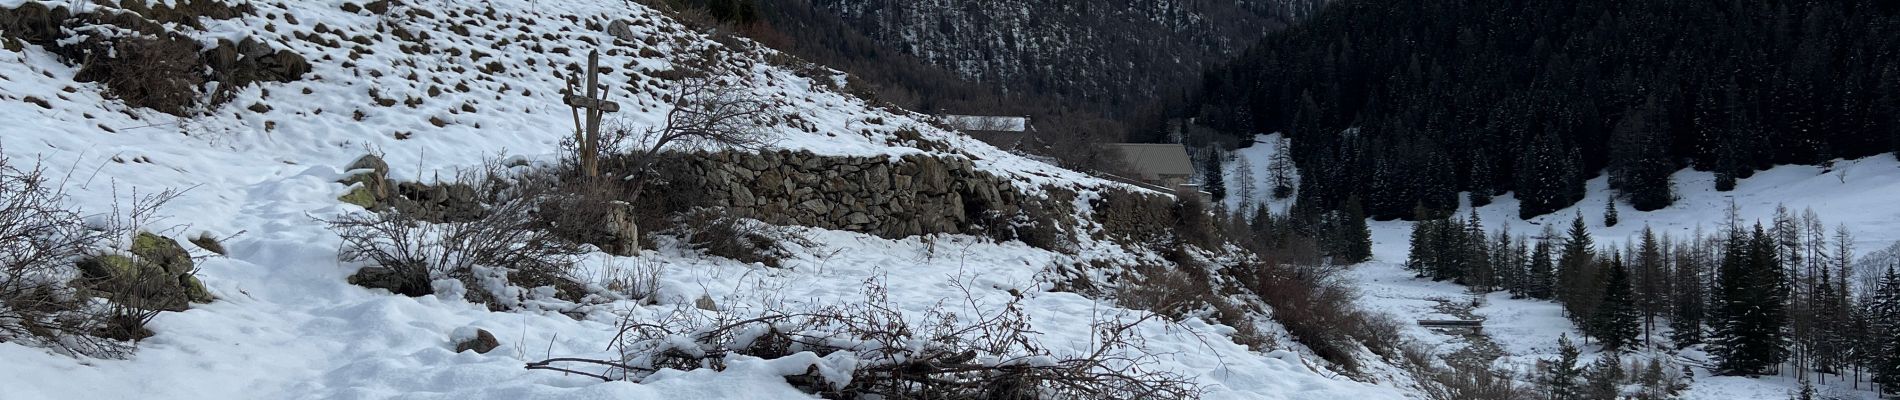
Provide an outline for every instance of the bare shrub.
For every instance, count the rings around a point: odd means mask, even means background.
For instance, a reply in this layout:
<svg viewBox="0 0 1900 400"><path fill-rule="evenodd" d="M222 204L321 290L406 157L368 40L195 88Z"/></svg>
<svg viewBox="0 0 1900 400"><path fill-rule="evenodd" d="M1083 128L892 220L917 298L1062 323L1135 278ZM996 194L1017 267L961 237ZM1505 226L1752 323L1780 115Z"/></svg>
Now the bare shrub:
<svg viewBox="0 0 1900 400"><path fill-rule="evenodd" d="M1354 302L1356 296L1348 284L1339 280L1337 267L1321 264L1272 264L1250 263L1241 267L1235 276L1243 286L1273 308L1273 317L1283 325L1296 341L1311 349L1317 356L1351 371L1356 371L1359 363L1355 355L1361 345L1381 355L1393 356L1398 335L1396 323L1359 309Z"/></svg>
<svg viewBox="0 0 1900 400"><path fill-rule="evenodd" d="M652 176L652 167L663 152L676 145L713 145L749 149L762 147L771 141L766 128L770 126L777 108L742 82L717 74L719 56L712 50L691 52L675 63L675 70L679 71L679 79L672 82L671 94L664 96L672 102L661 125L643 130L626 151L624 168L632 185L630 202L637 203L647 182Z"/></svg>
<svg viewBox="0 0 1900 400"><path fill-rule="evenodd" d="M1173 267L1145 265L1135 267L1120 284L1116 296L1116 305L1124 308L1146 310L1179 319L1186 316L1190 312L1203 309L1211 305L1221 302L1204 271L1191 271L1199 265L1177 264Z"/></svg>
<svg viewBox="0 0 1900 400"><path fill-rule="evenodd" d="M125 341L138 341L155 335L146 326L159 315L167 304L186 302L181 293L164 290L168 286L177 282L169 282L160 274L140 274L110 294L109 303L105 308L102 324L92 333L103 338Z"/></svg>
<svg viewBox="0 0 1900 400"><path fill-rule="evenodd" d="M1223 241L1220 231L1221 224L1219 220L1214 214L1208 203L1197 196L1182 196L1175 203L1173 208L1174 216L1174 227L1173 232L1177 241L1209 250L1218 250Z"/></svg>
<svg viewBox="0 0 1900 400"><path fill-rule="evenodd" d="M642 258L635 259L630 263L611 262L602 273L601 282L606 289L630 299L640 299L645 300L652 299L659 289L660 281L665 271L665 264L656 260Z"/></svg>
<svg viewBox="0 0 1900 400"><path fill-rule="evenodd" d="M536 168L514 175L508 183L514 192L534 192L535 211L531 215L539 228L547 230L555 236L574 242L594 245L611 254L629 256L637 252L642 246L639 232L633 228L640 213L635 213L636 205L623 201L629 194L627 185L616 179L580 179L573 159L566 159L562 166L551 168Z"/></svg>
<svg viewBox="0 0 1900 400"><path fill-rule="evenodd" d="M793 255L785 246L786 243L796 243L808 246L815 245L802 237L782 228L755 220L736 217L721 209L709 208L699 208L683 214L670 231L692 247L711 255L748 263L758 263L774 268L781 267L784 259Z"/></svg>
<svg viewBox="0 0 1900 400"><path fill-rule="evenodd" d="M981 197L973 194L964 195L966 209L982 209L973 216L975 222L987 236L998 241L1018 240L1032 247L1056 252L1073 254L1077 246L1068 221L1074 216L1073 207L1064 206L1072 203L1076 194L1070 190L1051 186L1043 188L1050 197L1046 199L1033 197L1025 198L1014 204L987 204L980 201Z"/></svg>
<svg viewBox="0 0 1900 400"><path fill-rule="evenodd" d="M0 342L18 341L25 344L55 348L68 353L101 357L119 357L132 350L131 342L152 335L144 326L165 309L180 307L190 300L179 279L194 279L191 270L173 274L151 266L152 260L138 260L103 250L127 247L126 236L157 219L156 210L182 193L172 189L142 196L135 192L124 208L116 203L109 214L88 217L61 204L67 197L62 184L52 182L41 167L22 169L13 167L5 156L0 156ZM109 280L98 279L82 274L84 263L98 263L104 260L118 260L115 267L132 273ZM104 297L106 302L91 301L87 297Z"/></svg>
<svg viewBox="0 0 1900 400"><path fill-rule="evenodd" d="M1057 188L1051 188L1047 191L1052 194L1052 199L1027 199L1019 205L1019 213L1011 222L1015 238L1033 247L1064 253L1073 253L1077 247L1076 240L1069 227L1074 216L1073 206L1064 206L1072 203L1075 193Z"/></svg>
<svg viewBox="0 0 1900 400"><path fill-rule="evenodd" d="M1418 346L1407 346L1403 348L1404 367L1418 377L1418 388L1426 398L1434 400L1514 400L1539 398L1534 392L1518 384L1514 371L1490 368L1472 363L1451 363L1442 366L1434 361L1430 351Z"/></svg>
<svg viewBox="0 0 1900 400"><path fill-rule="evenodd" d="M864 302L792 312L768 311L742 317L683 307L656 321L623 320L614 348L622 355L618 360L556 358L528 364L528 368L576 373L606 380L637 380L661 369L723 369L728 355L739 354L779 361L800 360L809 364L804 373L785 377L788 382L828 398L971 398L1004 399L1065 398L1163 399L1199 398L1200 389L1178 375L1150 370L1152 361L1140 355L1143 349L1132 329L1155 315L1096 323L1093 348L1082 354L1058 355L1039 346L1017 299L986 311L967 298L975 315L959 316L939 305L918 318L908 318L890 301L881 281L868 280ZM598 374L575 368L602 369ZM826 361L848 356L845 362Z"/></svg>
<svg viewBox="0 0 1900 400"><path fill-rule="evenodd" d="M1376 354L1389 358L1393 356L1397 350L1401 348L1405 340L1405 336L1401 332L1402 322L1391 315L1380 313L1355 310L1350 315L1352 321L1344 328L1349 329L1346 333L1360 344Z"/></svg>
<svg viewBox="0 0 1900 400"><path fill-rule="evenodd" d="M109 239L109 232L86 228L83 215L64 207L60 202L66 196L61 186L50 182L39 167L22 170L9 165L5 157L0 155L0 342L18 341L31 345L54 347L74 353L96 355L120 351L122 347L115 343L93 339L90 335L104 323L103 314L66 283L74 277L72 263Z"/></svg>
<svg viewBox="0 0 1900 400"><path fill-rule="evenodd" d="M432 223L421 220L414 215L393 209L377 213L354 213L325 222L344 239L340 259L375 264L351 278L355 284L388 289L399 294L418 296L434 293L434 279L455 279L468 286L470 299L497 308L512 307L519 300L506 289L511 283L526 287L552 286L577 299L580 290L569 272L580 256L588 251L587 247L550 233L533 214L548 196L548 187L510 181L527 173L504 171L491 166L475 186L484 206L479 218Z"/></svg>

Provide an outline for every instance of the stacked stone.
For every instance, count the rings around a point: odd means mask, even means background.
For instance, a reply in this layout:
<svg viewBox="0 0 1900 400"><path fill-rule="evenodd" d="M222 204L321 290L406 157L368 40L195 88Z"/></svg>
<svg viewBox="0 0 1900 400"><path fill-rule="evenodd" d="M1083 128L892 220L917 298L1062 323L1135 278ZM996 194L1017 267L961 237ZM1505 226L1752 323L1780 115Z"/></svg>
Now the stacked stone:
<svg viewBox="0 0 1900 400"><path fill-rule="evenodd" d="M1010 181L976 169L968 158L913 155L898 157L863 157L823 156L805 152L778 151L757 153L725 152L690 158L692 176L668 178L689 182L706 196L710 206L723 207L737 214L774 223L863 232L891 238L937 233L978 234L981 228L970 223L979 213L994 210L1014 210L1022 195Z"/></svg>

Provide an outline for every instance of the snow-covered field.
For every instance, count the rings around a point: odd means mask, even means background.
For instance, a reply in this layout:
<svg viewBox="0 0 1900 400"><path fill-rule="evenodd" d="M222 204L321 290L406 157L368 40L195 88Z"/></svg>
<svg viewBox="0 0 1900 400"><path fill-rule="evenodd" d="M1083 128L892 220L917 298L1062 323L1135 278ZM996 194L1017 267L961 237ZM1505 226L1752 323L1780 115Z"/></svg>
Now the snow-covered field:
<svg viewBox="0 0 1900 400"><path fill-rule="evenodd" d="M129 200L133 192L185 189L154 229L169 237L227 236L230 255L201 261L198 275L219 300L157 317L137 354L123 360L77 358L9 342L0 344L0 400L145 398L152 399L608 398L723 399L810 398L779 378L783 371L762 359L734 359L726 371L664 371L639 382L598 383L595 379L524 369L524 363L554 356L603 357L619 317L649 318L707 297L729 312L773 306L862 301L865 280L882 280L901 309L914 313L965 295L954 283L969 287L977 307L998 304L1019 291L1042 344L1063 355L1090 347L1090 322L1138 315L1073 293L1051 291L1044 272L1096 258L1148 258L1089 240L1076 256L957 235L893 240L845 232L799 229L817 244L799 248L782 269L701 256L670 245L633 257L591 256L589 271L636 265L664 267L660 304L614 303L567 310L581 319L554 312L493 312L450 295L409 298L344 283L359 266L337 261L340 239L318 220L363 210L338 201L347 163L368 152L383 152L397 179L435 180L499 156L551 162L571 128L553 66L581 62L590 43L606 43L602 64L616 68L604 78L615 88L668 67L668 55L687 47L720 46L640 5L616 0L550 2L417 0L398 5L386 16L341 10L342 1L256 1L257 13L232 20L203 20L206 30L188 32L201 39L255 37L310 57L315 70L300 82L255 85L204 117L180 118L128 107L107 97L99 84L72 82L76 69L36 46L0 55L0 147L17 164L39 163L64 180L73 206L95 214ZM838 155L897 155L926 152L893 139L895 130L910 127L1030 189L1047 183L1082 188L1112 184L1020 157L824 88L755 54L729 50L753 87L799 119L774 127L775 147ZM1145 322L1138 329L1159 369L1188 375L1216 399L1371 399L1404 397L1399 391L1311 370L1296 351L1253 352L1223 337L1233 329L1190 319L1180 323ZM656 123L663 112L662 90L618 90L624 112L610 116L640 127ZM487 354L453 353L450 334L463 327L481 327L499 336L501 347ZM632 20L633 35L655 39L616 44L605 31L587 29L610 18ZM425 54L405 52L391 28L430 33ZM330 47L296 38L297 33L335 39L363 35L369 44ZM376 98L421 100L415 105L378 106ZM500 62L502 72L476 73L488 62ZM49 102L45 108L19 100L28 96ZM17 7L23 0L0 0L0 6Z"/></svg>
<svg viewBox="0 0 1900 400"><path fill-rule="evenodd" d="M1769 222L1779 205L1798 213L1811 208L1827 225L1844 224L1852 233L1860 255L1900 242L1900 163L1891 153L1861 159L1837 161L1830 171L1817 166L1781 166L1739 181L1735 191L1715 192L1712 173L1683 170L1673 176L1679 198L1670 208L1641 213L1619 203L1619 225L1612 227L1603 226L1604 202L1612 195L1603 176L1588 182L1588 196L1573 207L1528 220L1517 219L1517 201L1507 194L1476 210L1490 230L1508 224L1512 232L1531 235L1549 224L1562 230L1580 211L1598 245L1623 244L1639 235L1646 225L1660 234L1686 237L1700 230L1713 233L1726 223L1731 203L1744 223ZM1401 221L1371 222L1374 260L1353 267L1350 275L1358 281L1363 306L1405 319L1454 319L1440 307L1446 303L1473 304L1474 298L1462 285L1416 278L1402 267L1407 257L1412 223ZM1485 296L1471 312L1484 320L1484 335L1506 353L1496 365L1527 374L1538 359L1555 359L1559 334L1580 342L1581 334L1554 302L1510 298L1508 294L1494 293ZM1800 384L1789 374L1761 378L1717 377L1699 369L1686 399L1743 399L1784 398ZM1442 356L1464 349L1469 343L1460 336L1412 326L1406 332ZM1265 163L1274 153L1274 136L1261 135L1256 146L1236 152L1236 156L1249 158L1256 179L1265 179ZM1874 398L1865 381L1859 390L1831 375L1819 392L1837 398ZM1238 206L1233 168L1228 163L1229 207ZM1691 352L1682 356L1700 362L1704 356ZM1252 198L1267 199L1264 186ZM1275 211L1281 209L1285 200L1274 200ZM1461 213L1472 211L1467 202Z"/></svg>

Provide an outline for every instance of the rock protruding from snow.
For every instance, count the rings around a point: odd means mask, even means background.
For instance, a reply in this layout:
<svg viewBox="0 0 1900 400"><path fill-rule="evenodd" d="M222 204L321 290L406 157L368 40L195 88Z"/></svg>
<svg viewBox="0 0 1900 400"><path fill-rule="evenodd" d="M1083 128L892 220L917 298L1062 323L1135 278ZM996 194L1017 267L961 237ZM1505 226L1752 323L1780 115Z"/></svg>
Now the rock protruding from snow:
<svg viewBox="0 0 1900 400"><path fill-rule="evenodd" d="M456 353L471 351L482 354L486 354L501 345L497 338L487 330L473 327L462 327L451 333L451 341L456 344Z"/></svg>

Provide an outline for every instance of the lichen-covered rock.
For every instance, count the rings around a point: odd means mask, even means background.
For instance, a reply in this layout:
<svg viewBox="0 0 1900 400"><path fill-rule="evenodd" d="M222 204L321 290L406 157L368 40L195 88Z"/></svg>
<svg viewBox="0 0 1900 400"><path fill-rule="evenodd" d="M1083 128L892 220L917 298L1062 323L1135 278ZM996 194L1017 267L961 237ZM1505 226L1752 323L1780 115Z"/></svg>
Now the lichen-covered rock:
<svg viewBox="0 0 1900 400"><path fill-rule="evenodd" d="M376 207L378 201L372 190L366 185L358 183L351 186L350 191L337 199L342 202L359 206L367 209Z"/></svg>
<svg viewBox="0 0 1900 400"><path fill-rule="evenodd" d="M118 254L102 254L82 259L76 263L82 274L77 284L90 296L110 299L121 304L137 308L168 311L185 311L192 302L205 303L215 299L193 273L194 265L188 252L174 240L148 232L141 232L135 235L129 256Z"/></svg>
<svg viewBox="0 0 1900 400"><path fill-rule="evenodd" d="M179 284L183 289L187 300L197 303L207 303L213 301L214 298L209 291L197 277L192 275L187 274L179 276Z"/></svg>
<svg viewBox="0 0 1900 400"><path fill-rule="evenodd" d="M172 239L148 232L140 232L135 235L131 249L131 253L146 262L158 267L168 274L186 274L196 268L189 254L179 243Z"/></svg>
<svg viewBox="0 0 1900 400"><path fill-rule="evenodd" d="M130 257L114 254L106 254L82 259L77 264L84 278L93 281L108 281L136 276L139 271L137 263Z"/></svg>

